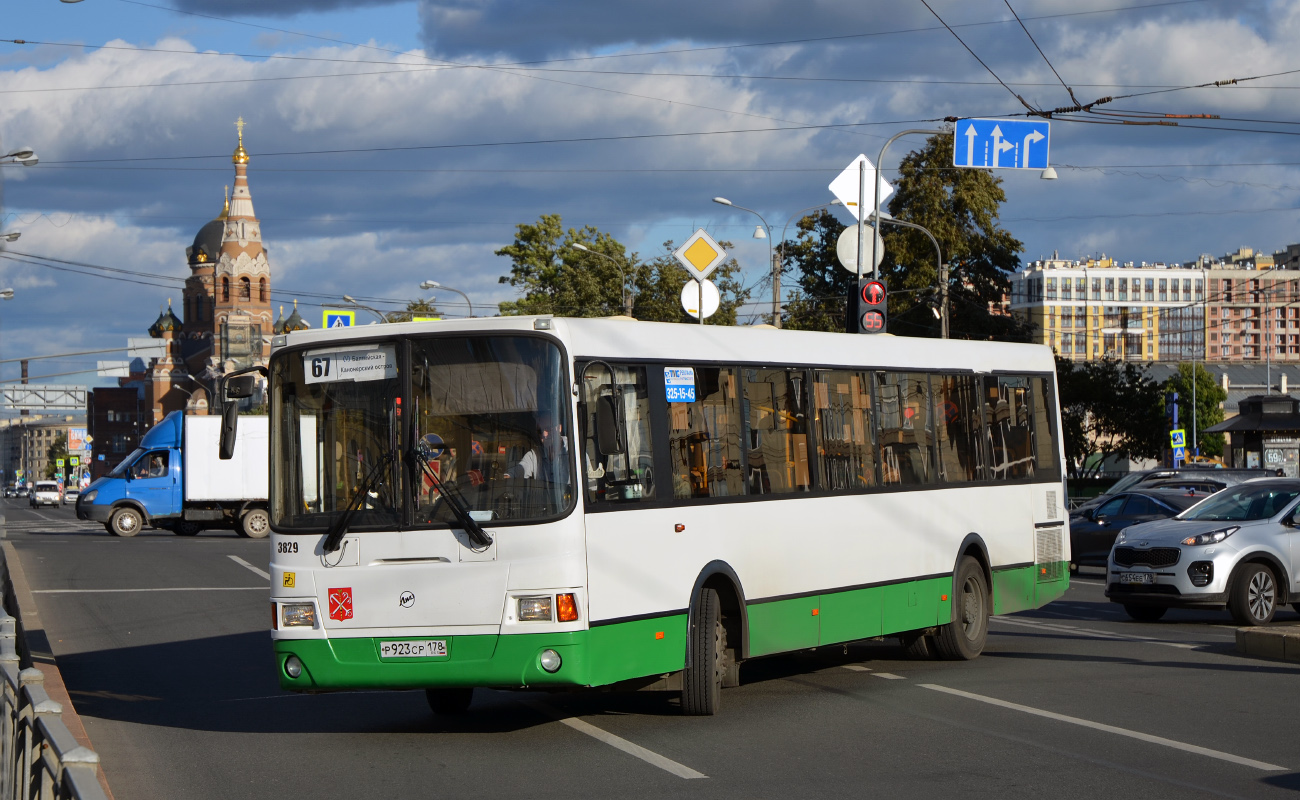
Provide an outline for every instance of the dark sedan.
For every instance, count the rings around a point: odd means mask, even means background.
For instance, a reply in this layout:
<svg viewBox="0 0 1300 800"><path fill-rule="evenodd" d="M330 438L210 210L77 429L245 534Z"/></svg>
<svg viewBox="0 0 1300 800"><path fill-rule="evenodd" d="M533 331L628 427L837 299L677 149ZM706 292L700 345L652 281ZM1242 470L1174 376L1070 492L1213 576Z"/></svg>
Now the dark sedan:
<svg viewBox="0 0 1300 800"><path fill-rule="evenodd" d="M1070 519L1071 557L1070 571L1075 572L1080 565L1106 567L1110 551L1119 532L1133 524L1172 517L1209 496L1210 492L1178 489L1145 489L1141 491L1128 491L1117 494L1098 507L1086 510Z"/></svg>

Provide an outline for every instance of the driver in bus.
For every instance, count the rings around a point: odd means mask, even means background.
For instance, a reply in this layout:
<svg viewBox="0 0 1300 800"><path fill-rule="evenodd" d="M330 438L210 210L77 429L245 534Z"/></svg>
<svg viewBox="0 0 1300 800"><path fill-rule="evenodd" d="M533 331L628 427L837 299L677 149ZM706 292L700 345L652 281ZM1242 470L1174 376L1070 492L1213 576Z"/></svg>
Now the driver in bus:
<svg viewBox="0 0 1300 800"><path fill-rule="evenodd" d="M538 441L520 460L517 464L505 472L505 478L510 479L540 480L559 488L568 484L568 473L567 441L562 432L562 426L551 411L541 411L538 417Z"/></svg>

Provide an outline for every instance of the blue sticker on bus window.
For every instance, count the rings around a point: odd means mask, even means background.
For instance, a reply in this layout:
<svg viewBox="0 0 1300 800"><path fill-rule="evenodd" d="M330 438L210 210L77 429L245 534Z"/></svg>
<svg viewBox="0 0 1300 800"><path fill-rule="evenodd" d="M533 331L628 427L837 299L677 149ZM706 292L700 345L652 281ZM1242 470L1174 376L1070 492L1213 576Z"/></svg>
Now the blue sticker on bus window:
<svg viewBox="0 0 1300 800"><path fill-rule="evenodd" d="M664 373L666 396L667 402L687 402L692 403L696 401L695 380L694 368L664 368Z"/></svg>

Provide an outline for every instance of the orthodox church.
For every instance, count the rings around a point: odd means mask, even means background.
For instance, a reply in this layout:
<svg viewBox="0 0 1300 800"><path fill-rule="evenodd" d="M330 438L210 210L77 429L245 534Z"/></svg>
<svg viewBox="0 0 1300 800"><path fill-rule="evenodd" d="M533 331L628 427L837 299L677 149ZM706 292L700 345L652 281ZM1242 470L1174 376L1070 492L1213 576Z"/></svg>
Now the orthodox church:
<svg viewBox="0 0 1300 800"><path fill-rule="evenodd" d="M156 422L171 411L183 409L192 414L216 413L213 402L217 380L225 373L268 362L271 335L309 327L295 309L287 320L281 306L280 319L272 324L271 271L248 184L247 170L250 159L241 141L245 124L241 117L236 123L239 141L232 157L235 173L233 192L228 195L222 213L201 227L186 253L189 272L182 294L182 316L177 318L169 299L168 306L148 330L150 336L161 341L162 355L152 359L143 374L134 374L120 382L124 385L141 382L144 398Z"/></svg>

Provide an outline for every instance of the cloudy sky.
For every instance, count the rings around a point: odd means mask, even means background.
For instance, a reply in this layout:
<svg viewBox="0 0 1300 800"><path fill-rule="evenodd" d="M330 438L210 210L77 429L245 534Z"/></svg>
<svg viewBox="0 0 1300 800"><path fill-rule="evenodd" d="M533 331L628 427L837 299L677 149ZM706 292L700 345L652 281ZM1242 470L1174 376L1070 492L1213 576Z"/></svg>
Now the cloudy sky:
<svg viewBox="0 0 1300 800"><path fill-rule="evenodd" d="M401 301L421 296L419 281L432 278L464 291L485 308L514 295L497 281L510 265L492 251L511 241L514 225L559 212L568 226L596 225L647 257L700 227L737 243L735 253L756 279L766 265L767 244L751 238L756 218L709 202L717 194L757 210L778 230L799 210L831 200L826 184L859 153L876 154L886 137L948 117L1001 116L1025 109L918 0L736 0L611 3L606 0L278 0L83 0L20 0L6 5L0 37L27 44L0 43L0 148L36 148L38 167L3 166L3 230L23 233L9 251L144 274L61 271L0 258L0 281L18 296L0 307L0 360L114 347L144 332L188 273L183 252L200 226L220 211L239 115L246 119L252 194L272 263L277 304L301 297L309 319L319 320L321 293ZM1070 97L1014 17L1013 7L1056 71L1082 101L1265 75L1237 86L1166 91L1111 102L1107 108L1221 116L1164 127L1053 121L1050 153L1060 180L1006 170L1003 223L1026 247L1024 258L1105 254L1132 261L1182 261L1250 246L1270 252L1300 239L1300 121L1292 109L1300 88L1300 71L1300 3L1233 0L930 0L930 5L1009 88L1039 109L1069 105ZM34 377L91 368L91 356L33 362ZM438 304L453 315L467 312L455 294L442 294ZM917 137L895 144L884 167L890 171ZM96 384L93 374L50 379ZM5 364L0 379L16 377L16 365Z"/></svg>

